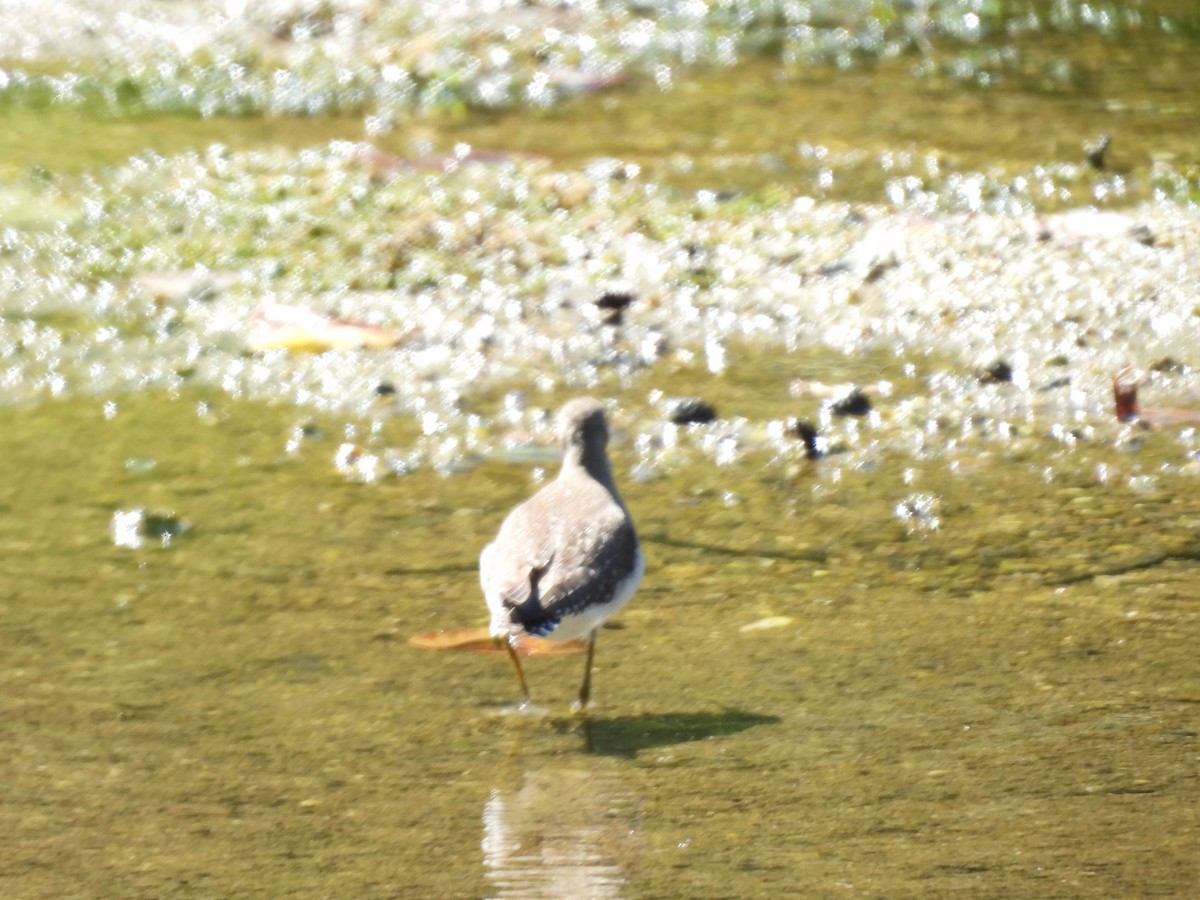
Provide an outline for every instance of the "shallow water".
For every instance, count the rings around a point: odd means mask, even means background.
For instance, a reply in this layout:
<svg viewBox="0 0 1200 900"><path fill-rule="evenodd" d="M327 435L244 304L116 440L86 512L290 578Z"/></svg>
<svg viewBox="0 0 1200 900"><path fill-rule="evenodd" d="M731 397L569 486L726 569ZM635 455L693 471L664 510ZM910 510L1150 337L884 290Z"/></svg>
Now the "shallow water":
<svg viewBox="0 0 1200 900"><path fill-rule="evenodd" d="M114 415L90 397L4 411L0 450L13 477L2 480L5 774L0 817L9 842L0 878L6 896L232 894L258 883L277 893L433 896L756 896L788 891L915 897L948 893L1177 896L1195 881L1196 613L1194 599L1200 481L1190 470L1150 485L1140 478L1178 454L1174 436L1151 432L1135 451L1109 442L952 458L846 454L789 463L761 450L730 466L697 463L640 484L630 478L635 434L618 432L617 469L650 559L643 590L599 640L594 715L587 729L568 714L582 659L531 660L527 673L546 717L504 715L517 691L504 657L421 652L405 643L415 632L484 622L475 559L509 506L533 489L529 465L494 462L448 479L426 471L370 485L351 483L332 470L338 430L332 427L292 456L285 452L295 412L185 393L177 399L145 393L123 399ZM186 524L167 546L116 547L108 531L113 511L140 506ZM915 492L931 497L937 519L898 516ZM635 421L633 398L617 422Z"/></svg>
<svg viewBox="0 0 1200 900"><path fill-rule="evenodd" d="M1083 3L1084 16L1067 4L1032 4L1029 13L990 10L998 22L958 40L948 17L940 38L893 51L863 49L834 65L767 51L736 54L737 66L701 59L664 81L635 66L613 86L549 104L465 109L462 101L448 102L420 117L407 110L363 110L360 96L309 77L315 115L282 115L234 101L201 118L192 100L162 101L164 108L105 100L122 92L121 70L109 76L116 86L82 92L72 105L28 100L3 77L6 130L0 137L0 172L40 167L62 174L120 162L144 151L169 154L219 143L234 149L272 147L302 148L330 140L369 141L384 152L417 159L451 154L462 143L487 152L531 154L574 169L601 155L637 163L655 180L690 190L772 191L865 202L907 201L924 192L953 207L957 179L982 179L984 193L1013 194L1011 201L1044 209L1084 204L1131 205L1163 192L1198 198L1194 133L1200 116L1192 66L1200 27L1189 4L1158 3L1153 9L1099 9ZM216 99L222 91L236 93L218 59L176 73L183 85L159 84L159 94ZM1112 137L1101 175L1088 165L1086 149L1104 135ZM830 42L852 41L852 33L832 28ZM465 39L449 26L442 37L450 43ZM154 69L134 65L133 84ZM209 67L216 73L212 84L202 81ZM1022 180L1038 183L1038 190L1024 190ZM339 68L326 76L351 77ZM754 46L753 30L741 39Z"/></svg>
<svg viewBox="0 0 1200 900"><path fill-rule="evenodd" d="M698 35L719 50L725 24L686 31L695 3L655 21L645 58L613 49L625 84L543 109L481 111L454 100L427 110L354 107L356 69L336 84L300 31L324 34L324 18L248 22L248 80L281 86L271 103L313 103L320 115L189 116L189 77L223 91L225 43L190 70L142 66L162 5L138 4L128 68L73 82L110 99L94 107L5 98L0 201L0 835L0 896L233 896L238 895L680 897L828 896L1184 896L1197 881L1197 564L1200 559L1200 437L1188 421L1152 431L1114 419L1109 379L1131 363L1146 405L1198 406L1194 21L1188 3L1131 8L1051 3L1036 8L1094 17L1086 27L1030 27L1020 10L944 5L940 32L896 23L924 7L842 4L812 23L831 44L816 62L769 28L733 33L783 48L685 66L655 43ZM642 590L600 637L590 720L570 715L583 658L532 659L526 668L541 714L514 714L517 687L504 657L415 650L411 635L485 622L476 559L508 510L554 471L553 456L527 442L561 399L584 391L611 398L615 469L648 555ZM560 54L604 10L588 6L550 35L520 20L562 13L528 5L476 24L459 4L453 30L424 35L432 72L485 51L529 68L531 39ZM246 335L263 303L281 302L415 333L394 351L256 352ZM401 4L353 12L331 32L386 56ZM716 422L679 428L663 421L669 397L710 400ZM550 160L426 163L462 143ZM611 289L634 297L622 327L599 324L594 301ZM851 384L865 388L870 414L835 417L829 403ZM98 29L74 49L119 61L120 32ZM814 461L791 431L794 416L812 421L827 453ZM1081 146L1107 130L1114 140L1103 171L1086 166ZM1116 216L1042 214L1091 202L1131 209ZM290 54L311 51L297 82L269 75ZM980 380L980 368L1009 362L1011 383ZM327 143L368 136L381 152ZM613 5L621 30L641 12Z"/></svg>

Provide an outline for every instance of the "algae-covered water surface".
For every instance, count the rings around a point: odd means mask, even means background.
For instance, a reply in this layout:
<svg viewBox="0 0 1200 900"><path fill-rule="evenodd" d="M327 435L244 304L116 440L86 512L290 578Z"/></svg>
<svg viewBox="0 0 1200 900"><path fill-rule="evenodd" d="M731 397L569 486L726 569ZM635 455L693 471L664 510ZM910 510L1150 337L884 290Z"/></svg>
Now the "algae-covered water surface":
<svg viewBox="0 0 1200 900"><path fill-rule="evenodd" d="M531 488L529 465L494 462L454 477L418 473L371 486L345 481L328 465L339 435L315 433L302 453L285 452L295 412L189 395L131 397L108 415L96 401L61 401L6 414L3 455L15 471L53 470L53 478L6 479L3 494L6 891L15 896L287 893L473 897L521 889L539 896L755 896L784 891L919 895L971 891L1049 895L1177 893L1194 878L1196 621L1193 593L1200 500L1194 475L1157 490L1128 483L1161 448L1054 452L1050 478L1041 454L918 464L883 453L874 465L842 466L835 458L780 466L762 451L742 465L629 484L630 444L620 437L615 454L651 565L644 590L599 642L598 704L587 726L568 715L581 658L531 660L528 675L547 716L504 715L517 691L504 657L425 653L406 644L412 633L483 622L475 558L508 507ZM151 533L141 548L113 546L112 514L138 506L184 523L168 542ZM897 513L918 494L938 498L920 521ZM1095 481L1096 465L1110 466L1110 482Z"/></svg>
<svg viewBox="0 0 1200 900"><path fill-rule="evenodd" d="M319 896L393 897L1186 896L1197 881L1200 477L1195 23L1190 4L423 4L103 4L77 0L73 15L16 12L0 41L0 474L0 893L6 897ZM648 558L641 591L599 635L591 715L571 714L583 657L530 658L526 667L538 710L516 713L517 686L504 655L420 650L412 636L486 623L477 559L507 511L554 474L556 454L538 443L557 404L584 393L606 400L615 470Z"/></svg>

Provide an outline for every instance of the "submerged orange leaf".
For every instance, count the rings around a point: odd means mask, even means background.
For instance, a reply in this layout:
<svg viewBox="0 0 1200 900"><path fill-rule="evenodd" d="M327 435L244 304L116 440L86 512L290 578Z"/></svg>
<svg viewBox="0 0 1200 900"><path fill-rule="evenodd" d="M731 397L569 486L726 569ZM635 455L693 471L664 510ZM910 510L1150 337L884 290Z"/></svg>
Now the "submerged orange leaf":
<svg viewBox="0 0 1200 900"><path fill-rule="evenodd" d="M481 653L505 653L504 647L495 647L487 627L460 627L445 630L421 633L410 638L409 643L418 648L443 651L457 651ZM521 657L571 655L585 652L588 646L581 640L556 641L530 636L522 636L516 643L517 652Z"/></svg>

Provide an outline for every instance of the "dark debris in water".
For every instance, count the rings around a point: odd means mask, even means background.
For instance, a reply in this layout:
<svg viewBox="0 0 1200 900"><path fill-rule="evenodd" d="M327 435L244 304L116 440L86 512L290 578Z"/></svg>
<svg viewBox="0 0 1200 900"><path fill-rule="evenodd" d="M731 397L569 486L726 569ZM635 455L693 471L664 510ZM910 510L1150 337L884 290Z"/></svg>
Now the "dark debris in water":
<svg viewBox="0 0 1200 900"><path fill-rule="evenodd" d="M1061 376L1050 380L1037 386L1036 390L1041 393L1051 392L1070 387L1071 383L1071 376Z"/></svg>
<svg viewBox="0 0 1200 900"><path fill-rule="evenodd" d="M806 419L793 418L787 421L787 433L801 441L805 448L805 457L811 460L818 459L824 455L823 446L824 442L814 424Z"/></svg>
<svg viewBox="0 0 1200 900"><path fill-rule="evenodd" d="M690 397L668 399L665 403L665 412L669 421L676 425L708 424L716 420L717 416L715 406L701 399Z"/></svg>
<svg viewBox="0 0 1200 900"><path fill-rule="evenodd" d="M595 301L595 306L601 311L603 324L618 326L622 324L625 311L636 299L632 293L623 291L605 291Z"/></svg>
<svg viewBox="0 0 1200 900"><path fill-rule="evenodd" d="M1149 366L1149 370L1153 372L1177 375L1185 375L1189 370L1189 366L1184 363L1169 356L1166 356L1159 359Z"/></svg>
<svg viewBox="0 0 1200 900"><path fill-rule="evenodd" d="M1157 239L1152 229L1147 225L1143 223L1139 223L1130 230L1130 235L1136 242L1149 247L1155 246Z"/></svg>
<svg viewBox="0 0 1200 900"><path fill-rule="evenodd" d="M985 368L979 375L979 380L983 383L1011 383L1013 379L1013 371L1009 363L1003 360L997 360Z"/></svg>
<svg viewBox="0 0 1200 900"><path fill-rule="evenodd" d="M829 412L835 416L864 416L870 413L873 407L870 400L861 388L855 387L843 396L833 400L829 404Z"/></svg>
<svg viewBox="0 0 1200 900"><path fill-rule="evenodd" d="M1089 166L1098 171L1105 169L1107 153L1111 144L1111 136L1107 133L1103 133L1094 141L1085 143L1085 158Z"/></svg>

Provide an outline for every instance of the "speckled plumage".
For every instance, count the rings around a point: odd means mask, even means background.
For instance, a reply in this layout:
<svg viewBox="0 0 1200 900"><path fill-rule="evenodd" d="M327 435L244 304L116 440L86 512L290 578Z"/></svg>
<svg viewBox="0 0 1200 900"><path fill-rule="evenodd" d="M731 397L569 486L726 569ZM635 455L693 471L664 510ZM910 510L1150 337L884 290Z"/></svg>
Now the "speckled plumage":
<svg viewBox="0 0 1200 900"><path fill-rule="evenodd" d="M644 562L631 519L616 489L606 451L607 425L601 405L591 398L582 398L567 403L558 415L558 433L564 448L563 465L557 477L506 516L494 541L483 550L480 562L481 583L491 616L490 631L495 638L510 641L525 633L559 639L586 637L593 642L597 628L630 599L642 577ZM586 706L587 679L580 700ZM512 659L525 686L515 654Z"/></svg>

